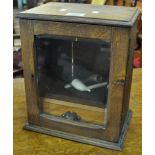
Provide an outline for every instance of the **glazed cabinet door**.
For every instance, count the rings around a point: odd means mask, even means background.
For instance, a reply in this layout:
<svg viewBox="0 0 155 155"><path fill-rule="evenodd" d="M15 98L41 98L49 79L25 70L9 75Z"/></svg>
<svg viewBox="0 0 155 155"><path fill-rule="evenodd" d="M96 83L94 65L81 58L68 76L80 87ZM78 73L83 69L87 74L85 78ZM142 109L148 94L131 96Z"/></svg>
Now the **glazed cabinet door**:
<svg viewBox="0 0 155 155"><path fill-rule="evenodd" d="M129 31L127 28L111 27L99 25L95 25L71 23L28 20L21 20L21 32L23 56L25 83L28 111L28 121L33 124L42 126L54 130L61 131L65 133L77 134L81 136L92 137L99 139L103 139L111 141L117 141L120 135L121 114L123 104L124 88L128 56L129 38Z"/></svg>

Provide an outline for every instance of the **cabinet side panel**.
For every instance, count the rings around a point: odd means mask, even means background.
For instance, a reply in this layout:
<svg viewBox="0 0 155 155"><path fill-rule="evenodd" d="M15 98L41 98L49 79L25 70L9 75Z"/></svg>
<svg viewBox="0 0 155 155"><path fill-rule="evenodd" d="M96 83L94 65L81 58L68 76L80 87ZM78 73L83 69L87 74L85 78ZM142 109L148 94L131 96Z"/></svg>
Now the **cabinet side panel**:
<svg viewBox="0 0 155 155"><path fill-rule="evenodd" d="M22 51L22 57L24 72L25 85L26 97L27 106L28 116L28 122L31 123L39 125L39 109L37 91L35 76L35 55L34 44L33 25L31 21L27 20L20 20L21 37Z"/></svg>
<svg viewBox="0 0 155 155"><path fill-rule="evenodd" d="M130 42L129 49L127 64L126 77L125 83L124 96L124 97L122 109L122 122L121 125L122 123L121 127L123 124L128 111L129 107L130 93L131 89L132 77L133 67L133 63L134 51L136 42L137 28L137 21L134 26L133 26L130 31L129 44Z"/></svg>
<svg viewBox="0 0 155 155"><path fill-rule="evenodd" d="M128 29L124 28L115 27L113 28L112 29L112 47L111 62L110 79L109 88L108 101L107 124L107 128L105 136L107 136L107 140L114 141L118 141L118 139L120 135L121 115L123 102L124 90L124 86L126 74L127 61L128 51L128 40L129 34Z"/></svg>

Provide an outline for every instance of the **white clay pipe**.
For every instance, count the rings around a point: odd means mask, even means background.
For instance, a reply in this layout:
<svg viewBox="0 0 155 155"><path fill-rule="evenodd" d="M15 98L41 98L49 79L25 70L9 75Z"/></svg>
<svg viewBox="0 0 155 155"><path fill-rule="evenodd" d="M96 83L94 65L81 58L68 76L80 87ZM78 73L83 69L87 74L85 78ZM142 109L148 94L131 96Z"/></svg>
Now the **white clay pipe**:
<svg viewBox="0 0 155 155"><path fill-rule="evenodd" d="M90 92L90 89L88 88L87 87L83 82L78 79L74 79L71 83L72 84L69 84L65 85L65 88L70 88L71 86L76 89L80 91L86 91Z"/></svg>
<svg viewBox="0 0 155 155"><path fill-rule="evenodd" d="M91 90L97 88L104 86L108 85L107 84L107 82L104 82L100 83L94 84L90 86L87 86L87 88Z"/></svg>
<svg viewBox="0 0 155 155"><path fill-rule="evenodd" d="M65 88L70 88L71 86L76 89L80 91L86 91L90 92L92 88L93 89L97 88L107 85L107 82L104 82L96 84L90 86L86 86L83 82L78 79L74 79L71 83L72 84L69 84L65 85Z"/></svg>

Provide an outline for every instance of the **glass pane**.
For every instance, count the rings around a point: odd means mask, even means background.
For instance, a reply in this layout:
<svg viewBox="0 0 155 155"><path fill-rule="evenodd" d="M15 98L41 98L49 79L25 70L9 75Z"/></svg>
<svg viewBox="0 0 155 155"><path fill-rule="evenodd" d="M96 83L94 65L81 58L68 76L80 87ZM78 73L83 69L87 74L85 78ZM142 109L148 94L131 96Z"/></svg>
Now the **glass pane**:
<svg viewBox="0 0 155 155"><path fill-rule="evenodd" d="M96 122L97 118L101 118L99 122L103 122L104 112L107 103L108 87L109 76L110 60L110 43L105 42L100 40L95 40L83 38L79 38L61 37L55 36L41 35L35 37L36 45L37 65L38 85L39 91L39 95L42 99L43 106L46 113L49 113L54 115L59 116L67 111L73 111L77 113L83 120L87 121L91 121L90 118L94 115L94 120L92 117L92 122ZM86 119L87 112L88 112L90 116ZM95 110L95 114L92 114ZM59 106L63 106L62 108Z"/></svg>

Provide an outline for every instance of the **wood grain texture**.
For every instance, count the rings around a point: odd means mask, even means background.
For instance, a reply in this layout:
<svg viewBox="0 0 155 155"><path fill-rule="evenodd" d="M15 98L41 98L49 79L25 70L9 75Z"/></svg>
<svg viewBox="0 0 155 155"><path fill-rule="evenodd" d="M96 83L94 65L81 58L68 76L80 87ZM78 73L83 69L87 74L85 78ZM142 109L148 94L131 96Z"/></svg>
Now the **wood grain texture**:
<svg viewBox="0 0 155 155"><path fill-rule="evenodd" d="M34 27L34 35L42 34L55 35L74 37L79 37L90 38L107 41L107 42L111 40L111 27L104 26L100 26L84 24L79 24L63 22L35 21L30 21L33 23ZM56 119L48 117L43 117L41 114L40 119L40 125L48 128L70 133L77 134L82 136L98 138L102 138L102 140L105 136L103 133L103 129L105 129L104 124L104 116L103 119L102 128L95 128L89 127L92 125L84 126L86 125L81 125L77 126L76 123L65 124L65 120L60 126L60 122ZM86 30L87 28L87 32Z"/></svg>
<svg viewBox="0 0 155 155"><path fill-rule="evenodd" d="M118 142L111 142L99 139L94 138L92 137L90 138L77 135L69 133L61 132L62 131L52 130L47 128L34 125L30 124L27 123L24 127L24 129L28 130L45 134L52 136L56 136L62 138L72 140L78 142L87 144L94 145L101 147L103 147L107 148L121 151L123 147L125 137L126 137L127 130L129 126L129 123L131 119L131 114L133 113L129 110L124 124L123 129L121 132L121 135ZM93 126L93 124L90 125ZM45 115L44 113L43 115Z"/></svg>
<svg viewBox="0 0 155 155"><path fill-rule="evenodd" d="M35 77L35 55L34 44L33 27L33 23L29 21L25 20L20 20L21 34L22 52L22 57L24 73L25 81L25 89L27 93L26 94L27 107L28 117L28 121L32 123L39 124L39 110L37 90L36 81L34 77Z"/></svg>
<svg viewBox="0 0 155 155"><path fill-rule="evenodd" d="M37 14L46 15L51 15L64 16L68 13L82 13L86 14L82 17L87 18L95 18L111 20L125 21L129 21L131 19L135 12L136 8L129 7L129 8L109 6L104 6L87 4L83 5L84 4L66 3L57 3L51 2L53 3L48 3L32 9L22 12L21 14L27 14L28 17L31 14L39 15ZM92 13L92 11L96 11L97 9L99 12L98 14ZM68 9L64 11L62 11L60 10L63 9ZM115 13L115 17L114 15Z"/></svg>
<svg viewBox="0 0 155 155"><path fill-rule="evenodd" d="M34 19L41 20L60 21L68 22L85 23L97 24L108 25L112 25L127 26L129 27L133 25L135 21L131 20L137 18L139 12L137 8L131 7L126 8L118 6L112 6L104 5L102 6L98 5L84 4L86 5L81 4L69 3L56 3L52 2L54 3L48 3L23 12L17 15L17 17L25 19ZM65 11L61 11L62 9L64 10L65 8ZM93 11L95 11L96 12L94 14Z"/></svg>
<svg viewBox="0 0 155 155"><path fill-rule="evenodd" d="M31 82L27 83L26 81L26 86L31 87L27 91L27 98L35 101L33 102L28 101L28 112L31 114L28 117L30 121L27 122L31 123L35 123L35 124L39 123L43 126L50 128L48 129L53 129L80 135L82 136L98 138L108 141L117 142L120 136L121 128L120 129L121 120L121 116L123 104L124 88L124 83L126 74L127 62L129 46L129 29L126 28L114 27L99 26L83 24L67 23L57 22L39 21L21 20L21 27L22 31L21 35L31 39L27 42L25 38L22 38L23 42L23 51L25 62L25 66L29 66L29 68L25 68L25 72L30 74L29 75L25 74L25 78ZM42 107L39 109L39 104L37 97L37 87L35 77L36 79L35 68L35 53L33 36L38 34L50 34L64 36L62 35L71 36L82 37L100 39L107 41L111 41L111 61L110 74L110 78L109 83L110 81L108 96L108 110L107 114L104 118L103 123L107 128L106 130L101 130L101 128L96 130L88 127L80 126L78 127L72 123L71 125L66 124L63 121L63 128L56 120L52 119L48 119L39 117L39 111L42 111ZM31 26L31 30L27 29L30 24ZM36 122L30 119L34 119L35 114ZM84 31L86 27L87 31Z"/></svg>
<svg viewBox="0 0 155 155"><path fill-rule="evenodd" d="M83 105L71 103L70 102L62 101L51 99L46 99L43 103L43 112L53 115L57 116L61 116L64 113L68 111L76 112L81 118L81 121L87 122L95 124L104 124L104 120L105 110L101 108L98 108L90 106Z"/></svg>
<svg viewBox="0 0 155 155"><path fill-rule="evenodd" d="M47 103L48 104L52 103L56 105L65 106L71 107L74 108L79 108L85 110L87 110L95 112L102 112L106 110L104 108L100 108L98 107L92 106L81 104L76 104L71 102L60 100L48 98L42 98L41 96L41 100L43 100L43 103Z"/></svg>
<svg viewBox="0 0 155 155"><path fill-rule="evenodd" d="M86 24L81 24L60 22L44 21L32 21L34 25L34 33L37 35L45 34L54 35L66 36L73 37L79 37L95 39L99 39L109 41L111 40L111 27L105 26L90 25Z"/></svg>
<svg viewBox="0 0 155 155"><path fill-rule="evenodd" d="M126 75L125 79L124 92L123 104L122 109L122 117L121 115L122 119L121 126L122 126L127 112L129 107L129 101L131 88L132 76L133 68L133 64L134 50L136 46L136 42L137 28L137 21L131 30L130 28L129 44L130 42L129 47L128 56L126 70Z"/></svg>
<svg viewBox="0 0 155 155"><path fill-rule="evenodd" d="M95 155L103 155L101 154L108 155L141 155L142 151L142 131L141 127L142 119L142 112L141 114L142 107L141 103L142 99L141 94L141 69L134 69L133 76L131 93L130 102L130 108L131 108L133 112L133 116L127 137L125 143L124 148L121 152L110 150L89 145L79 143L66 140L59 138L48 136L46 135L33 132L26 131L22 129L24 124L27 120L25 95L24 84L24 80L22 79L14 79L14 155L49 155L88 155L86 154Z"/></svg>
<svg viewBox="0 0 155 155"><path fill-rule="evenodd" d="M128 62L128 54L129 50L133 50L133 43L130 44L130 37L132 36L132 32L129 28L119 27L112 27L97 25L79 24L64 22L42 21L28 20L20 19L21 29L21 34L23 55L25 83L27 103L28 109L28 123L39 126L50 129L85 137L93 140L93 138L111 142L118 143L121 131L121 125L122 121L125 117L128 109L128 105L129 95L125 95L125 91L130 89L126 89L131 82L127 82L127 80L131 81L129 75L128 70L132 70L127 68ZM95 128L92 124L86 125L86 123L69 122L68 120L62 119L61 120L54 116L46 115L42 113L43 108L38 95L37 90L36 58L34 43L34 36L39 34L40 35L54 35L61 36L74 37L91 38L99 40L103 40L111 43L111 55L110 74L108 94L108 99L107 110L103 113L104 115L103 126ZM43 8L45 14L49 15L48 14L49 11ZM132 65L132 56L129 60L130 66ZM37 15L43 14L42 13L41 9L39 13L35 10ZM134 21L136 16L132 16L131 20ZM33 13L33 9L28 11ZM125 113L122 116L122 111ZM87 113L87 114L92 116L91 114ZM121 15L119 18L121 19Z"/></svg>
<svg viewBox="0 0 155 155"><path fill-rule="evenodd" d="M106 138L112 141L117 141L119 137L120 131L120 126L122 107L123 103L124 89L124 83L126 74L127 60L129 44L129 34L128 29L124 29L117 27L116 28L112 28L112 49L111 60L110 79L109 78L110 83L109 85L108 100L107 121L107 130L103 133Z"/></svg>
<svg viewBox="0 0 155 155"><path fill-rule="evenodd" d="M71 36L91 38L100 39L107 41L111 41L112 43L111 65L110 74L110 83L108 99L108 121L107 119L106 121L107 117L104 117L106 122L104 122L104 124L106 123L107 129L106 131L96 130L88 130L87 128L83 128L72 125L70 126L63 124L63 128L59 126L59 124L55 121L50 121L50 119L49 118L46 122L45 118L41 119L41 124L52 129L54 128L57 130L68 132L81 135L82 136L87 135L88 137L92 137L92 135L96 138L100 138L108 141L118 141L120 134L121 115L122 109L124 90L124 84L122 85L117 84L118 80L119 81L125 80L127 61L128 52L129 46L129 30L126 28L112 27L114 28L103 26L89 25L85 24L85 25L81 24L69 23L60 22L38 21L32 21L34 26L34 33L35 35L42 34L48 34L64 36ZM84 31L86 27L87 31Z"/></svg>

